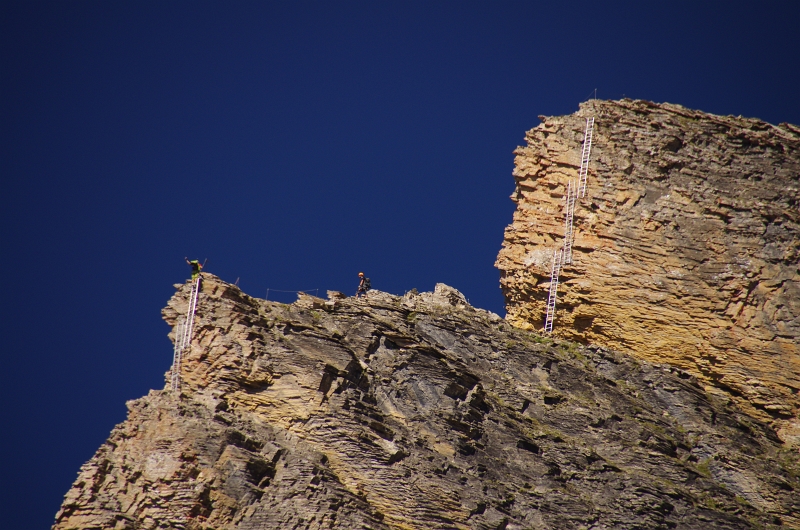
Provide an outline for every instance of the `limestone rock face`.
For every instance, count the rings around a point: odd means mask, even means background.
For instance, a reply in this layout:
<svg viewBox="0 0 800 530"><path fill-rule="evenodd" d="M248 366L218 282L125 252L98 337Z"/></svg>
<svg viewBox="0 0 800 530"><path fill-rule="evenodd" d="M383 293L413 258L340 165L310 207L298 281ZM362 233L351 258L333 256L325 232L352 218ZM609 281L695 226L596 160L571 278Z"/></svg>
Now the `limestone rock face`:
<svg viewBox="0 0 800 530"><path fill-rule="evenodd" d="M554 250L563 244L565 195L569 180L577 180L586 118L596 117L586 196L575 207L573 263L561 270L554 334L563 338L602 345L655 362L667 362L698 376L705 385L730 393L744 408L775 425L784 441L800 446L800 269L800 128L786 124L774 126L756 119L716 116L669 104L626 100L588 102L574 115L549 118L526 134L527 145L516 149L516 211L497 260L510 323L527 329L543 328Z"/></svg>
<svg viewBox="0 0 800 530"><path fill-rule="evenodd" d="M486 529L671 528L719 529L800 527L800 462L796 453L783 449L771 428L746 414L728 400L706 393L690 374L667 365L654 365L598 347L586 347L513 328L495 314L472 308L457 290L440 284L434 292L399 297L371 290L367 301L333 295L327 301L305 296L292 306L256 299L212 276L204 275L191 347L182 364L181 392L157 391L128 404L129 416L81 470L57 517L54 529L367 529L481 528ZM189 285L181 286L162 314L171 325L186 311Z"/></svg>

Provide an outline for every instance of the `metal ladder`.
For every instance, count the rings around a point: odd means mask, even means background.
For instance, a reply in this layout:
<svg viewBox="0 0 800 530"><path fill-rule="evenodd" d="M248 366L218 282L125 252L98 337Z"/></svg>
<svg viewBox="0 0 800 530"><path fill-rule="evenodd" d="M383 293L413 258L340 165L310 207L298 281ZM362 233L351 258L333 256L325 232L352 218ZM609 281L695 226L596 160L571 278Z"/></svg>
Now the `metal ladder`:
<svg viewBox="0 0 800 530"><path fill-rule="evenodd" d="M180 387L180 375L182 352L183 349L182 340L185 324L185 317L180 316L176 322L175 331L174 349L172 366L170 370L171 381L170 385L172 392L177 392Z"/></svg>
<svg viewBox="0 0 800 530"><path fill-rule="evenodd" d="M555 315L557 292L560 271L562 264L573 264L572 254L574 237L574 219L575 207L578 197L582 198L586 195L588 168L590 158L594 123L594 117L586 118L586 125L581 157L581 164L578 177L577 186L573 188L573 180L568 181L565 209L565 236L563 249L554 251L550 285L547 306L544 332L552 332Z"/></svg>
<svg viewBox="0 0 800 530"><path fill-rule="evenodd" d="M566 201L565 231L563 264L572 264L572 247L574 236L573 226L575 206L577 195L577 189L573 188L572 183L572 179L568 183Z"/></svg>
<svg viewBox="0 0 800 530"><path fill-rule="evenodd" d="M582 152L581 165L579 172L579 196L583 198L586 192L588 165L590 157L594 121L594 117L586 118L586 127Z"/></svg>
<svg viewBox="0 0 800 530"><path fill-rule="evenodd" d="M551 278L547 305L544 331L548 333L552 332L555 313L557 293L560 269L563 255L563 249L559 249L554 252L553 262L551 272Z"/></svg>
<svg viewBox="0 0 800 530"><path fill-rule="evenodd" d="M199 293L201 277L199 276L192 281L192 287L189 299L189 304L186 317L178 319L175 329L175 342L173 360L173 364L171 370L171 390L177 393L180 389L180 382L181 362L184 351L189 350L191 343L193 326Z"/></svg>

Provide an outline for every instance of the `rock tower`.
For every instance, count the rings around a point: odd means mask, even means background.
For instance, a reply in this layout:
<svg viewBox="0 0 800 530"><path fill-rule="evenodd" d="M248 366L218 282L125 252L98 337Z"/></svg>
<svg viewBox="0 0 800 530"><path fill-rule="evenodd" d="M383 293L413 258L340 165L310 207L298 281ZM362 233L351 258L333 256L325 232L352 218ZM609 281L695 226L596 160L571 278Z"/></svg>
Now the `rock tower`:
<svg viewBox="0 0 800 530"><path fill-rule="evenodd" d="M800 128L787 124L775 126L756 119L705 114L678 105L627 100L617 101L591 100L572 116L540 117L542 123L526 134L527 145L515 150L516 210L497 261L509 319L516 327L542 329L554 249L563 244L565 195L568 181L577 178L586 117L596 117L586 197L577 201L574 217L573 263L561 270L554 335L586 343L600 344L653 362L667 362L699 377L709 388L726 392L754 414L773 423L784 441L800 443L800 270Z"/></svg>

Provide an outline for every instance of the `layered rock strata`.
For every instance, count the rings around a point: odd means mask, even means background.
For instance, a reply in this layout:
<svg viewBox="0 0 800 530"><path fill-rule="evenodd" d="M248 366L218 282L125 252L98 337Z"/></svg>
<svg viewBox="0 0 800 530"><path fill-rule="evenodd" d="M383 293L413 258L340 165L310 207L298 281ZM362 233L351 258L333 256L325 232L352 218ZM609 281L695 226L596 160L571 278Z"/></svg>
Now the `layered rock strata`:
<svg viewBox="0 0 800 530"><path fill-rule="evenodd" d="M675 105L626 100L585 102L574 116L540 117L543 123L526 134L527 145L515 150L516 210L497 261L510 322L523 328L542 329L554 250L564 243L564 198L569 180L577 181L586 117L596 117L586 197L578 200L575 211L573 263L561 269L554 334L563 338L602 345L656 362L667 362L699 377L709 388L725 390L752 413L772 423L785 441L800 446L800 268L800 128L785 123L777 127L756 119L711 115Z"/></svg>
<svg viewBox="0 0 800 530"><path fill-rule="evenodd" d="M459 291L440 284L434 292L400 297L374 291L365 302L332 293L328 301L306 296L289 306L248 297L234 286L206 274L200 294L194 336L183 363L181 392L156 391L128 404L129 415L81 471L58 514L54 529L199 529L334 528L411 529L456 528L506 529L695 528L699 529L800 528L800 462L796 453L784 450L771 429L740 411L733 403L706 393L688 373L667 365L654 365L598 347L586 347L513 328L495 314L470 307ZM171 326L186 311L189 285L183 285L162 313Z"/></svg>

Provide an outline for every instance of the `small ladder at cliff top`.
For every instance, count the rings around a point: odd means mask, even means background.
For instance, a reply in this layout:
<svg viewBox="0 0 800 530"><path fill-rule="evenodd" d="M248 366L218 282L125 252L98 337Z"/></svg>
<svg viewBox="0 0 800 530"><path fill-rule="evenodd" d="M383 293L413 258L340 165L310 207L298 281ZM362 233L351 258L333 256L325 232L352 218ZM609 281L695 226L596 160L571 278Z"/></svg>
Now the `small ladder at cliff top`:
<svg viewBox="0 0 800 530"><path fill-rule="evenodd" d="M573 226L575 206L577 195L577 189L572 187L572 179L568 183L565 211L565 234L564 245L563 264L572 264L572 250L574 235Z"/></svg>
<svg viewBox="0 0 800 530"><path fill-rule="evenodd" d="M594 117L586 118L586 127L582 152L581 165L579 172L579 197L584 198L586 191L588 167L590 156L592 141Z"/></svg>
<svg viewBox="0 0 800 530"><path fill-rule="evenodd" d="M175 328L175 341L173 363L171 370L171 388L174 393L180 390L180 382L181 362L184 351L188 350L191 344L193 325L198 300L201 277L199 276L192 281L192 286L189 300L189 304L185 318L179 318Z"/></svg>
<svg viewBox="0 0 800 530"><path fill-rule="evenodd" d="M551 272L551 279L547 304L546 311L546 315L544 331L548 333L552 332L555 314L557 291L562 258L563 256L563 249L557 249L554 253L553 262Z"/></svg>

